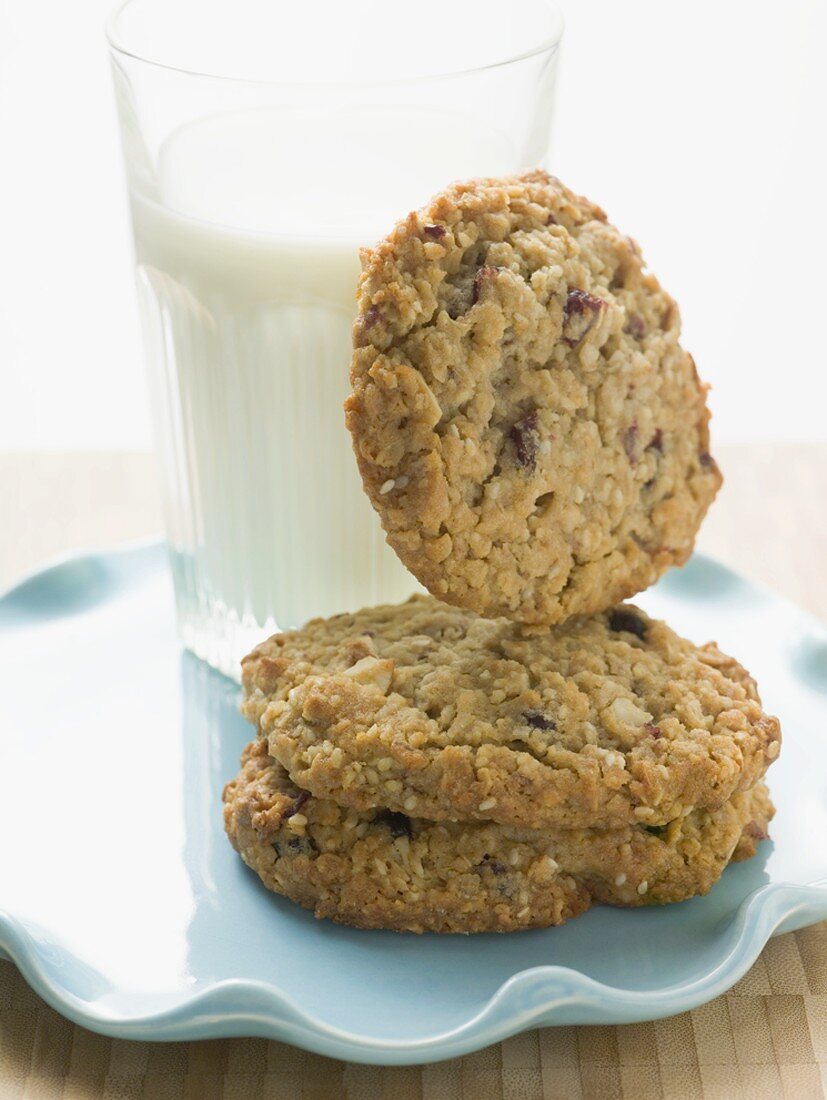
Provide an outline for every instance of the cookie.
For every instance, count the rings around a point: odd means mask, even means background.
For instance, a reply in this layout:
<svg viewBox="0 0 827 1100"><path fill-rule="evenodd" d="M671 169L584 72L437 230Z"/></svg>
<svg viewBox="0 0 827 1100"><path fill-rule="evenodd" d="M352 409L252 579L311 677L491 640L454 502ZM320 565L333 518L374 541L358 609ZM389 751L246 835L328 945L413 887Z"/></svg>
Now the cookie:
<svg viewBox="0 0 827 1100"><path fill-rule="evenodd" d="M268 755L266 743L260 738L245 750L240 776L225 789L225 824L232 843L269 889L285 895L321 916L358 927L420 932L465 932L506 931L558 925L598 902L627 906L665 903L708 892L735 853L741 858L753 854L758 840L765 836L772 807L764 784L738 794L716 811L695 811L660 830L632 824L621 829L549 832L521 829L486 822L436 823L382 810L360 812L341 808L333 801L316 799L291 783L284 769Z"/></svg>
<svg viewBox="0 0 827 1100"><path fill-rule="evenodd" d="M364 485L396 554L434 596L482 614L544 625L605 608L650 586L667 567L686 562L702 519L722 480L710 453L705 393L690 355L681 347L679 309L645 268L638 246L608 223L602 210L542 171L456 184L404 220L376 248L364 251L346 417Z"/></svg>
<svg viewBox="0 0 827 1100"><path fill-rule="evenodd" d="M405 602L312 621L300 630L272 637L243 660L244 713L269 740L270 751L302 789L360 811L380 807L411 816L439 820L487 820L533 828L620 827L634 822L662 826L694 807L718 808L736 792L753 786L779 752L779 721L764 714L753 681L742 668L713 645L696 647L630 604L552 627L530 628L504 620L487 620L424 595Z"/></svg>

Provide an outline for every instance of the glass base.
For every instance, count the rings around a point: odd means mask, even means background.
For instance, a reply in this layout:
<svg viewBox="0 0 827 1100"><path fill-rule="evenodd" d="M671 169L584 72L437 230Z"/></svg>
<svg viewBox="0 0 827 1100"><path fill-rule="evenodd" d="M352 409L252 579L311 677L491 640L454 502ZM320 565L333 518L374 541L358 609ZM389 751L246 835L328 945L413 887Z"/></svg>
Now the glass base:
<svg viewBox="0 0 827 1100"><path fill-rule="evenodd" d="M216 608L209 614L178 613L178 629L180 637L185 647L216 670L237 682L241 681L241 661L253 648L279 629L275 622L260 624L254 620L242 622L234 612Z"/></svg>
<svg viewBox="0 0 827 1100"><path fill-rule="evenodd" d="M265 639L281 631L299 628L310 619L340 613L353 607L398 602L407 598L418 586L388 549L382 545L385 562L392 567L388 570L375 569L355 600L347 601L341 592L337 601L311 603L312 589L301 576L295 576L292 584L278 572L252 568L253 554L238 566L206 557L205 553L189 553L168 544L168 553L176 602L178 633L185 647L216 670L240 683L242 659ZM269 603L261 588L262 579L269 581L272 600L282 595L281 602L290 618L255 612ZM304 587L307 597L299 613L295 593ZM256 586L251 578L256 577L260 583ZM342 570L342 576L347 578L348 570ZM379 545L378 530L374 541Z"/></svg>

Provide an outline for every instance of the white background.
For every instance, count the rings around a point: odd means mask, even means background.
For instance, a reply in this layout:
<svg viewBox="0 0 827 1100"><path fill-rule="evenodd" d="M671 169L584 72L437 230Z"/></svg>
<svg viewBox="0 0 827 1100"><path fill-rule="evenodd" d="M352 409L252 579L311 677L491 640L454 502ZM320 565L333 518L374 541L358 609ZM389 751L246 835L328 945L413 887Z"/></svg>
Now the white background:
<svg viewBox="0 0 827 1100"><path fill-rule="evenodd" d="M681 304L686 342L713 388L714 434L720 440L827 440L827 358L820 320L827 315L827 178L824 147L827 136L827 6L819 0L788 0L774 4L741 0L563 0L566 24L554 146L554 168L566 182L600 202L619 226L641 242L650 265ZM109 0L0 1L0 449L143 449L151 446L131 271L131 248L118 141L102 27Z"/></svg>

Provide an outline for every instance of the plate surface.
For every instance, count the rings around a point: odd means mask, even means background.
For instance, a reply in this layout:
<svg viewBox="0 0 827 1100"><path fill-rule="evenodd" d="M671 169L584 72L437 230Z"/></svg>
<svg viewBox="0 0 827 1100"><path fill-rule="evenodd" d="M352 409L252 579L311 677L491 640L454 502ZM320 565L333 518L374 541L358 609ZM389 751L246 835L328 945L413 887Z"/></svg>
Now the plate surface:
<svg viewBox="0 0 827 1100"><path fill-rule="evenodd" d="M770 935L827 917L827 633L804 613L700 555L638 601L695 641L715 640L742 660L759 681L766 708L780 716L786 741L769 781L779 811L757 859L730 868L709 896L669 907L627 911L597 908L560 929L467 937L361 932L335 926L269 894L233 853L222 831L219 795L251 733L236 711L238 687L179 649L174 633L172 596L162 546L150 545L68 559L26 580L0 599L0 943L38 993L72 1020L113 1036L166 1040L245 1035L275 1037L339 1059L392 1064L432 1061L468 1053L532 1025L635 1022L687 1010L726 990L750 967Z"/></svg>

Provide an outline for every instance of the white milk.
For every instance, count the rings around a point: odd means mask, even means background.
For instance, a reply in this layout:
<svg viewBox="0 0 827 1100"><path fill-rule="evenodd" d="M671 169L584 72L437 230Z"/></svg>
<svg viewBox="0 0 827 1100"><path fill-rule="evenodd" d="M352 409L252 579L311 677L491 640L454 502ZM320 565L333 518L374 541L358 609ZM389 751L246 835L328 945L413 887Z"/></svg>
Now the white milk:
<svg viewBox="0 0 827 1100"><path fill-rule="evenodd" d="M482 132L473 119L425 113L404 120L379 111L357 116L253 110L209 117L178 130L161 148L156 182L132 196L140 293L180 624L185 643L223 671L236 676L239 657L268 632L300 625L308 618L404 598L417 587L385 542L380 525L362 489L343 416L358 273L358 246L371 243L453 177L513 170L515 157L507 141Z"/></svg>

